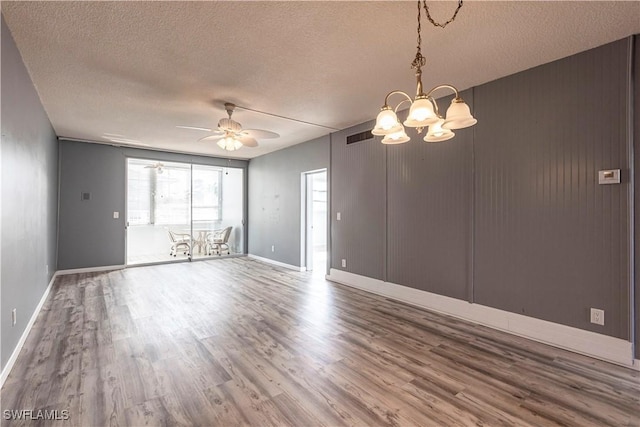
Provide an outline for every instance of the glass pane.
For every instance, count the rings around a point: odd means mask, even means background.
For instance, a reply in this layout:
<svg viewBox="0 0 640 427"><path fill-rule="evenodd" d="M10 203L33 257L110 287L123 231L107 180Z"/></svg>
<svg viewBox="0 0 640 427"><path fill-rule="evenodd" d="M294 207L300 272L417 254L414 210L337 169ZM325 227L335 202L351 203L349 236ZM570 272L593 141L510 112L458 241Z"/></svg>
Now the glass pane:
<svg viewBox="0 0 640 427"><path fill-rule="evenodd" d="M244 252L243 237L243 169L238 169L199 165L193 165L193 217L194 257L220 256Z"/></svg>
<svg viewBox="0 0 640 427"><path fill-rule="evenodd" d="M187 164L137 159L128 159L127 222L127 264L134 264L158 262L189 258L191 250L191 166Z"/></svg>
<svg viewBox="0 0 640 427"><path fill-rule="evenodd" d="M128 205L127 220L130 225L141 225L150 224L151 195L150 186L150 180L151 168L146 168L144 164L133 161L130 161L128 167Z"/></svg>
<svg viewBox="0 0 640 427"><path fill-rule="evenodd" d="M154 206L154 214L153 223L160 225L180 225L188 228L190 223L190 166L186 165L172 164L164 167L161 174L156 172L156 184L155 191L152 193Z"/></svg>

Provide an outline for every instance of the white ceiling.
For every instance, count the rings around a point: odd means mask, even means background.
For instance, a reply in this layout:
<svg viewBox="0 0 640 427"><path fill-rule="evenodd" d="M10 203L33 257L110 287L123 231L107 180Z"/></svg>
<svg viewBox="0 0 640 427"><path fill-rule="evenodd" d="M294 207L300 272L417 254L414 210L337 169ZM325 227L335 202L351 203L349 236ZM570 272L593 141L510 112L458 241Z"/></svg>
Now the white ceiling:
<svg viewBox="0 0 640 427"><path fill-rule="evenodd" d="M58 136L109 143L104 135L118 135L158 149L227 157L250 158L318 137L374 118L388 92L394 89L415 92L414 75L409 65L415 55L417 6L415 2L385 1L184 2L128 1L111 2L1 1L2 11L54 128ZM583 2L579 1L510 1L502 2L466 0L455 22L445 29L435 28L423 20L423 53L428 60L422 76L426 88L445 82L465 89L640 32L640 1ZM246 128L266 129L281 134L280 138L260 141L260 146L229 153L218 148L215 143L195 142L208 132L175 128L179 125L213 128L225 116L224 100L253 109L327 126L308 125L240 109L233 116ZM457 1L427 1L435 18L444 22L455 9Z"/></svg>

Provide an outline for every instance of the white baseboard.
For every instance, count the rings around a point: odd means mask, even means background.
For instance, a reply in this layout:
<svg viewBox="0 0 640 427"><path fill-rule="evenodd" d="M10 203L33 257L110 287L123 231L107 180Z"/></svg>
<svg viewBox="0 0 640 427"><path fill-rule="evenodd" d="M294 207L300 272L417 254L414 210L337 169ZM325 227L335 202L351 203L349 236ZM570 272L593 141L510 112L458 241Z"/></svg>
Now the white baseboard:
<svg viewBox="0 0 640 427"><path fill-rule="evenodd" d="M38 316L52 288L52 287L58 274L57 271L52 277L40 300L33 313L14 350L1 373L0 374L0 388L2 388L14 365Z"/></svg>
<svg viewBox="0 0 640 427"><path fill-rule="evenodd" d="M639 361L634 361L632 343L625 340L514 313L403 286L331 268L328 280L332 281L434 311L438 312L554 346L627 367L640 370Z"/></svg>
<svg viewBox="0 0 640 427"><path fill-rule="evenodd" d="M71 274L84 273L99 272L116 270L120 270L126 268L126 265L110 265L112 266L107 266L93 267L73 269L63 270L59 270L56 272L56 276L67 275Z"/></svg>
<svg viewBox="0 0 640 427"><path fill-rule="evenodd" d="M306 267L301 267L288 264L273 260L272 259L266 258L251 254L248 254L248 257L251 258L267 263L294 270L302 272L306 271Z"/></svg>

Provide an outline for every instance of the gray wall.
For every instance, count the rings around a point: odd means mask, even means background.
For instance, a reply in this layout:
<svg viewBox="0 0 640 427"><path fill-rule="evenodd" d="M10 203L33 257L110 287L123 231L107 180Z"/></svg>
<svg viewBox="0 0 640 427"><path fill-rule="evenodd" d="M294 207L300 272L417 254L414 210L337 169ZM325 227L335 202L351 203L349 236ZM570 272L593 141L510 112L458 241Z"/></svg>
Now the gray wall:
<svg viewBox="0 0 640 427"><path fill-rule="evenodd" d="M331 218L330 222L331 246L330 251L332 268L341 268L341 260L345 259L347 263L346 271L382 280L386 279L386 240L387 236L386 221L386 153L385 146L372 139L346 145L347 137L373 128L373 121L332 134L331 140L331 174L329 195L330 199ZM341 213L341 220L337 221L337 213Z"/></svg>
<svg viewBox="0 0 640 427"><path fill-rule="evenodd" d="M301 238L301 173L329 167L329 159L330 137L326 136L305 143L252 159L249 166L249 253L258 256L295 266L301 266L300 252ZM275 252L271 251L271 246L275 246Z"/></svg>
<svg viewBox="0 0 640 427"><path fill-rule="evenodd" d="M58 270L118 265L125 264L126 159L130 157L221 166L247 168L247 162L242 160L231 160L145 150L69 141L60 141L60 209L58 259ZM91 192L91 201L81 201L81 192ZM114 210L120 212L120 219L113 219Z"/></svg>
<svg viewBox="0 0 640 427"><path fill-rule="evenodd" d="M629 97L631 90L627 76L629 40L623 40L474 88L463 94L479 121L475 127L456 131L455 139L430 145L415 137L407 144L384 147L377 139L346 146L346 136L373 127L371 122L332 135L331 160L331 202L332 248L331 267L354 273L624 339L630 339L630 205ZM597 185L598 169L622 168L622 185ZM589 321L589 307L605 309L605 326L592 325ZM341 268L340 259L347 259L347 268ZM336 221L336 212L342 212L342 221Z"/></svg>
<svg viewBox="0 0 640 427"><path fill-rule="evenodd" d="M471 252L470 248L472 209L472 182L473 128L456 130L455 140L444 143L427 143L422 141L426 131L419 135L412 128L409 132L413 142L387 149L388 167L388 281L439 294L461 299L470 299ZM473 97L471 92L462 92L462 98L472 106ZM444 109L451 103L450 98L437 101L439 106Z"/></svg>
<svg viewBox="0 0 640 427"><path fill-rule="evenodd" d="M56 136L37 94L3 17L1 27L1 84L2 88L1 107L1 229L2 241L0 274L1 278L1 323L1 365L4 369L55 271L58 174L58 146ZM11 311L17 308L17 323L14 328L11 324Z"/></svg>
<svg viewBox="0 0 640 427"><path fill-rule="evenodd" d="M479 122L475 130L475 194L474 297L478 303L551 321L626 339L630 338L629 321L629 150L627 94L631 92L627 82L629 40L622 40L475 88L474 110ZM598 185L598 169L622 169L624 181L621 185ZM605 326L594 325L589 322L589 307L605 309Z"/></svg>

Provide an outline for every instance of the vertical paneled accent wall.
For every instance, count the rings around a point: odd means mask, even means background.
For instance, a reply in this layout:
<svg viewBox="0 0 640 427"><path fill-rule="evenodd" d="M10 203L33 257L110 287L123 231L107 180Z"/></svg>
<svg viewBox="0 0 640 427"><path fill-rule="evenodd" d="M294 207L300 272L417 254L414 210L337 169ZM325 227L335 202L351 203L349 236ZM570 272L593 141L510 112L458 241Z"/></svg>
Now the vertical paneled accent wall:
<svg viewBox="0 0 640 427"><path fill-rule="evenodd" d="M412 141L405 144L387 146L388 192L388 281L439 294L466 300L469 294L471 216L473 127L456 131L455 139L439 143L428 143L423 141L426 130L419 134L413 129L407 129ZM444 110L450 105L450 98L439 100L438 105ZM472 93L468 91L462 95L466 102L473 104Z"/></svg>
<svg viewBox="0 0 640 427"><path fill-rule="evenodd" d="M407 144L385 147L378 138L346 146L346 136L373 128L373 121L332 135L331 167L332 171L332 268L520 314L623 339L631 339L632 312L631 257L631 113L629 102L633 95L629 77L631 39L624 39L470 89L462 94L478 120L477 126L457 131L453 140L430 145L411 132L412 140ZM598 170L621 169L623 182L613 185L598 185ZM605 326L589 323L591 307L605 310ZM340 259L347 259L347 267L341 267ZM341 211L342 221L336 221L336 213Z"/></svg>
<svg viewBox="0 0 640 427"><path fill-rule="evenodd" d="M477 303L621 338L629 338L629 243L628 210L629 161L627 121L627 58L628 40L623 40L485 84L475 89L474 112L479 121L475 131L475 263L474 298ZM616 185L598 185L598 171L603 169L622 169L623 183ZM590 324L589 307L605 309L605 326Z"/></svg>
<svg viewBox="0 0 640 427"><path fill-rule="evenodd" d="M386 193L385 149L379 142L372 139L346 145L347 136L372 129L375 123L370 122L332 134L331 159L331 268L341 268L341 260L345 259L347 263L346 271L377 279L384 279L385 271L385 255L386 225L385 221ZM341 215L341 221L336 220L338 211Z"/></svg>

